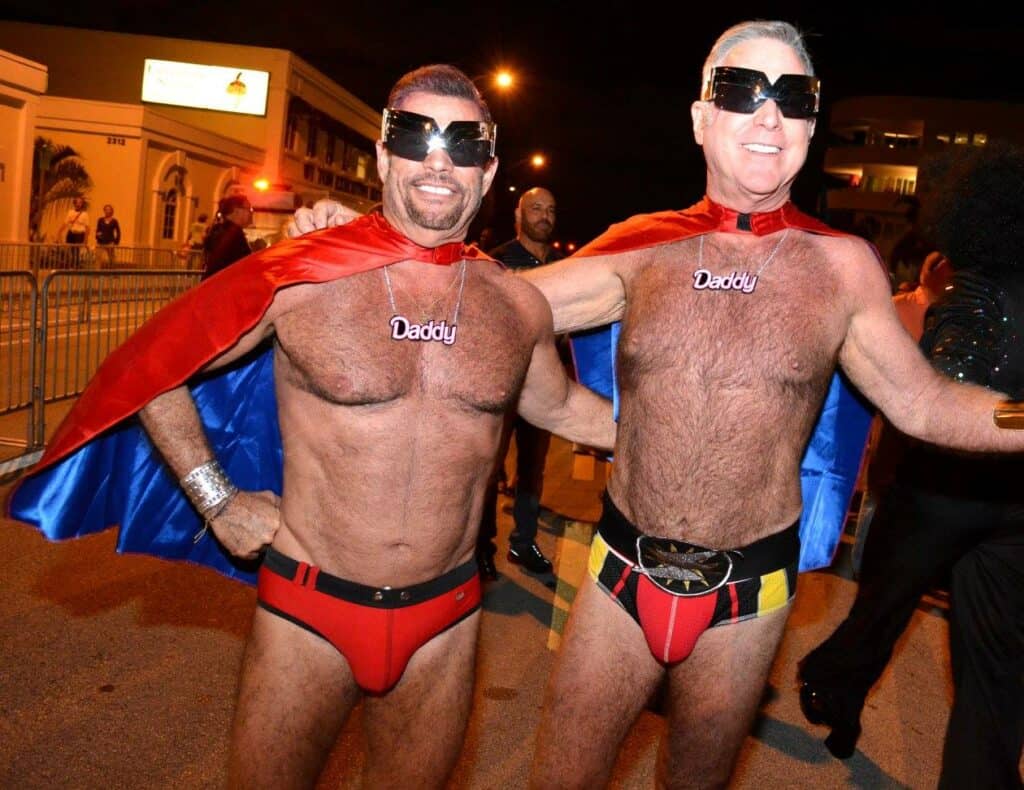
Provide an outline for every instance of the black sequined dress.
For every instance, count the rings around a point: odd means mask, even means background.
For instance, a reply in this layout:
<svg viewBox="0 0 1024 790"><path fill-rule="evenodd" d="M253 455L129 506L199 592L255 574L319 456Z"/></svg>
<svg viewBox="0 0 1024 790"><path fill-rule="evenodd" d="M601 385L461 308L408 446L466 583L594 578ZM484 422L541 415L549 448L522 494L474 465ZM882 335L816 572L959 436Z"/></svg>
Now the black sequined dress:
<svg viewBox="0 0 1024 790"><path fill-rule="evenodd" d="M1024 739L1024 456L958 453L911 441L880 500L865 544L857 596L850 613L831 636L801 662L800 679L830 697L854 722L872 685L879 679L921 596L938 585L950 588L950 644L956 693L945 742L940 788L1021 788L1018 766ZM953 288L929 310L920 346L936 367L952 379L988 386L1015 399L1024 399L1024 273L1001 273L999 278L968 270L956 273Z"/></svg>

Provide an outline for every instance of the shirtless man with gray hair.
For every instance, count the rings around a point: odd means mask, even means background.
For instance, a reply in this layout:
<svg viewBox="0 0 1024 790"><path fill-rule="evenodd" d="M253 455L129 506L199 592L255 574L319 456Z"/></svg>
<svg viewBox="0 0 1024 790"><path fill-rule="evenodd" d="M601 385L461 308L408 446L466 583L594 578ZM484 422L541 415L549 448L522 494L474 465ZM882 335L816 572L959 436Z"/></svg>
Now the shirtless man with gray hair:
<svg viewBox="0 0 1024 790"><path fill-rule="evenodd" d="M605 507L592 547L589 575L575 599L545 701L533 777L535 788L596 788L608 780L620 744L654 690L667 677L668 734L659 759L659 784L665 787L725 787L760 700L795 593L801 507L800 461L836 365L902 431L927 441L969 451L1024 451L1024 432L999 428L993 416L1006 396L977 386L952 382L933 369L902 328L892 304L889 280L874 250L860 238L839 234L797 211L790 201L790 187L804 164L818 109L819 85L799 31L786 22L752 21L729 28L717 39L703 67L701 96L691 107L695 140L704 150L707 172L705 200L688 210L637 217L611 229L571 258L530 274L552 304L558 333L622 320L619 348L620 424Z"/></svg>
<svg viewBox="0 0 1024 790"><path fill-rule="evenodd" d="M751 21L736 25L719 36L704 64L700 96L692 105L693 134L705 155L707 174L705 198L686 210L641 215L619 223L571 257L525 274L551 302L558 333L622 322L617 357L620 412L613 471L591 552L588 574L574 600L543 707L531 784L536 788L594 788L606 784L623 739L655 690L665 680L668 732L658 765L659 787L724 787L754 716L795 594L800 544L797 529L802 507L800 462L837 365L900 430L919 439L963 450L1023 452L1024 432L1004 429L1016 409L1001 393L947 379L933 369L901 326L892 303L888 276L873 248L863 240L834 230L797 210L790 200L791 185L805 162L819 107L819 84L799 30L784 21ZM309 228L306 214L296 218L300 230Z"/></svg>

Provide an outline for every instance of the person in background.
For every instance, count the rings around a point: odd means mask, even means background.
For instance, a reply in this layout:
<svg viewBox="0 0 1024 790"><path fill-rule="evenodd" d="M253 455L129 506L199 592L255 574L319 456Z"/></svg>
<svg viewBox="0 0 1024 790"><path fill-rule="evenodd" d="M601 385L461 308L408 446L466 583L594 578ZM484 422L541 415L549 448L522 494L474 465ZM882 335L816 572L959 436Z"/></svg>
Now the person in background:
<svg viewBox="0 0 1024 790"><path fill-rule="evenodd" d="M204 267L201 281L206 279L253 252L245 234L244 229L252 225L253 209L248 199L243 195L232 195L221 200L219 205L217 222L211 227L203 242L204 254Z"/></svg>
<svg viewBox="0 0 1024 790"><path fill-rule="evenodd" d="M892 279L894 291L898 291L908 286L912 289L918 281L918 274L926 255L932 252L931 244L922 231L920 224L921 196L907 195L899 197L898 202L906 206L905 217L909 225L894 244L888 258L888 265Z"/></svg>
<svg viewBox="0 0 1024 790"><path fill-rule="evenodd" d="M852 556L854 573L860 574L864 547L876 512L879 499L891 483L896 468L901 463L907 448L908 438L896 429L880 414L874 414L869 447L863 458L861 475L865 482L857 517L857 532ZM933 250L925 258L919 271L917 287L901 289L892 297L900 322L915 341L919 341L923 332L926 311L948 289L953 270L949 259L941 253Z"/></svg>
<svg viewBox="0 0 1024 790"><path fill-rule="evenodd" d="M487 251L491 249L494 244L494 232L493 228L489 226L485 226L481 230L475 243L482 250Z"/></svg>
<svg viewBox="0 0 1024 790"><path fill-rule="evenodd" d="M945 739L939 788L1021 788L1019 764L1024 743L1024 512L1024 456L953 453L929 444L909 441L880 500L865 543L857 595L849 614L832 635L800 661L800 706L809 721L832 728L824 743L837 758L851 757L861 732L860 716L869 691L882 674L923 593L938 585L950 585L950 641L955 698ZM952 380L997 388L1019 402L1024 395L1024 269L1019 253L1024 246L1024 149L995 142L983 148L952 152L922 216L927 237L941 252L928 255L921 276L922 287L935 294L953 260L952 279L922 321L909 326L936 369Z"/></svg>
<svg viewBox="0 0 1024 790"><path fill-rule="evenodd" d="M497 534L496 516L499 489L504 476L505 458L514 435L516 445L516 470L514 484L508 488L513 494L513 516L514 526L509 539L508 561L521 566L534 573L549 573L553 567L536 544L545 462L550 442L550 433L534 426L513 411L506 416L506 427L494 474L487 492L479 536L477 560L484 578L492 580L498 577L493 557L497 550L493 542ZM560 259L564 256L550 244L556 218L556 203L551 191L541 187L535 187L524 192L515 206L516 237L487 252L514 272L522 272Z"/></svg>
<svg viewBox="0 0 1024 790"><path fill-rule="evenodd" d="M901 322L915 341L919 341L923 332L925 315L929 307L941 297L949 286L953 273L953 268L948 258L936 249L926 255L919 271L916 287L900 290L893 297L893 302Z"/></svg>
<svg viewBox="0 0 1024 790"><path fill-rule="evenodd" d="M121 231L118 220L114 216L114 207L110 204L104 204L103 209L103 216L98 219L95 234L95 239L97 246L97 268L115 268L115 247L119 245L121 238Z"/></svg>
<svg viewBox="0 0 1024 790"><path fill-rule="evenodd" d="M89 216L87 212L85 199L79 195L72 199L72 208L68 210L65 219L58 232L58 238L71 247L70 267L76 269L80 267L82 247L87 243L90 226Z"/></svg>
<svg viewBox="0 0 1024 790"><path fill-rule="evenodd" d="M197 218L190 226L188 238L188 245L191 250L202 250L204 241L209 228L208 221L208 215L205 213L200 213Z"/></svg>

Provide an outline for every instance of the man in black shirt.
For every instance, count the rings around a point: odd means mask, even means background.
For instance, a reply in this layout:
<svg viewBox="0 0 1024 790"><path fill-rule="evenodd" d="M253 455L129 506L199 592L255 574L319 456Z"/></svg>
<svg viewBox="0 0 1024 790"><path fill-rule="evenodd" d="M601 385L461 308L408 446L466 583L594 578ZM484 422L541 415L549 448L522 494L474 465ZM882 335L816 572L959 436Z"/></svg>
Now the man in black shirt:
<svg viewBox="0 0 1024 790"><path fill-rule="evenodd" d="M485 501L478 541L478 560L483 578L495 579L497 574L493 558L495 551L497 494L505 457L513 432L516 440L516 471L513 516L515 525L510 537L508 560L536 573L551 572L551 563L538 548L536 540L545 461L551 434L530 424L513 412L508 417L495 471ZM528 270L565 257L550 244L555 222L556 206L552 192L540 187L535 187L523 193L515 209L516 237L487 252L511 270Z"/></svg>
<svg viewBox="0 0 1024 790"><path fill-rule="evenodd" d="M251 254L252 250L243 230L252 224L252 207L245 195L232 195L221 200L218 212L218 222L211 228L204 241L205 263L201 279L204 280L233 263Z"/></svg>

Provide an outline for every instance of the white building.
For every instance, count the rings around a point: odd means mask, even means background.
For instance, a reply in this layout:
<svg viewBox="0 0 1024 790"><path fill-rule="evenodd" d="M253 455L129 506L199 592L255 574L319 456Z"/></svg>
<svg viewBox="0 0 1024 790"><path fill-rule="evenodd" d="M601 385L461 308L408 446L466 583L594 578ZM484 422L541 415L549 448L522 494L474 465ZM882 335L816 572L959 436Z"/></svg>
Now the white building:
<svg viewBox="0 0 1024 790"><path fill-rule="evenodd" d="M0 49L0 240L24 242L28 240L31 175L36 118L40 98L47 88L47 71L45 66Z"/></svg>
<svg viewBox="0 0 1024 790"><path fill-rule="evenodd" d="M212 220L219 198L243 190L257 207L255 234L273 236L296 206L328 195L364 212L381 198L373 143L379 134L380 114L291 52L277 49L0 21L0 47L14 54L0 68L22 70L23 93L37 96L37 109L23 113L35 126L28 138L41 137L75 150L92 183L84 193L92 223L100 216L103 204L113 204L126 245L178 247L185 243L191 223L204 213ZM49 204L40 222L39 233L52 241L68 208L67 200ZM0 236L23 240L28 229L26 199L13 196L18 202L17 230L0 224Z"/></svg>

